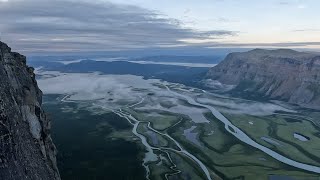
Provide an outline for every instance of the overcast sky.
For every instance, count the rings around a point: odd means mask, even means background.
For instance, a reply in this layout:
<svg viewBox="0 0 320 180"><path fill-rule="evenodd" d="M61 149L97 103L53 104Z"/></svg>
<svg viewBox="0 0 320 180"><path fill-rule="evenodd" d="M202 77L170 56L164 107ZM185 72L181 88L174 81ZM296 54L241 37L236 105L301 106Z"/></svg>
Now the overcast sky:
<svg viewBox="0 0 320 180"><path fill-rule="evenodd" d="M320 13L319 9L320 5L319 0L196 0L112 0L108 1L72 0L0 0L0 24L1 40L7 42L14 50L29 53L64 52L140 50L150 48L158 49L165 48L188 48L192 47L203 48L253 48L257 47L274 48L301 48L320 49L320 25L319 21Z"/></svg>

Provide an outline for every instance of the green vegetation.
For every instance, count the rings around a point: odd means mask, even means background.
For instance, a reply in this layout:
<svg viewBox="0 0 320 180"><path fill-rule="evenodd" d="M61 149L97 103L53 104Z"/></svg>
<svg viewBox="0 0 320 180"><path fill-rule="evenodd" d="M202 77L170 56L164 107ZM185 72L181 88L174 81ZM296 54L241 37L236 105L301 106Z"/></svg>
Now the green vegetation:
<svg viewBox="0 0 320 180"><path fill-rule="evenodd" d="M156 147L167 147L168 145L168 140L164 137L156 133L149 130L148 131L147 124L148 123L140 123L137 131L141 134L142 134L146 137L149 144Z"/></svg>
<svg viewBox="0 0 320 180"><path fill-rule="evenodd" d="M290 177L297 179L319 179L318 174L311 173L282 163L259 150L242 142L226 131L225 126L209 112L203 114L211 123L195 123L186 114L171 113L160 110L144 110L137 108L148 105L150 98L156 94L148 92L146 99L143 103L134 108L128 107L122 109L126 114L130 114L140 122L137 128L137 132L145 137L149 145L158 149L154 149L154 153L161 157L158 161L147 163L151 173L151 179L165 179L165 176L171 174L169 179L205 179L203 171L192 159L176 151L180 150L174 141L162 134L167 134L177 141L182 147L202 162L208 169L214 179L244 179L248 180L267 179L272 175ZM141 165L146 151L139 138L131 132L133 126L126 120L113 113L100 111L93 113L82 108L80 102L74 103L58 103L59 96L46 97L48 101L57 103L44 104L46 108L56 120L53 124L53 137L60 151L58 158L59 167L62 173L62 177L69 179L76 174L86 179L98 179L102 177L113 177L125 179L130 179L128 175L133 179L144 179L145 170ZM277 111L277 114L266 116L257 116L241 114L224 113L224 116L256 142L296 161L317 166L320 166L320 143L319 112L305 109L297 109L298 113L290 113ZM197 126L191 133L196 133L196 139L200 144L195 143L184 135L184 130ZM174 107L174 101L169 101L164 100L157 101L164 108ZM299 133L309 138L309 141L302 141L294 138L293 133ZM186 100L178 100L179 105L201 109L201 107L190 105ZM117 105L125 105L129 104L124 100ZM155 132L148 128L149 122L151 127L160 132ZM99 167L113 171L112 175ZM86 176L82 173L93 174L97 176ZM87 153L95 154L85 158ZM232 127L228 127L231 131L236 132ZM213 96L204 96L208 98L217 98ZM129 166L123 169L123 163ZM136 89L139 93L142 89ZM82 169L89 167L86 171ZM177 173L180 169L182 173Z"/></svg>
<svg viewBox="0 0 320 180"><path fill-rule="evenodd" d="M258 117L247 115L238 115L225 114L232 122L233 124L241 129L245 132L252 138L259 143L276 151L286 156L301 162L318 166L320 165L320 159L318 155L320 152L320 144L314 142L319 142L320 138L314 135L318 133L320 129L312 124L312 123L302 118L298 118L302 121L291 122L287 120L280 115L274 115L270 116ZM310 138L310 141L301 141L295 138L294 138L293 134L296 132L300 133ZM269 137L278 141L280 145L273 145L260 138L263 137ZM249 124L250 121L253 124Z"/></svg>
<svg viewBox="0 0 320 180"><path fill-rule="evenodd" d="M146 112L137 112L130 110L128 111L140 120L140 121L149 122L150 122L152 127L157 130L162 131L163 131L177 123L181 120L181 117L171 114L163 112L154 112L154 114L153 114Z"/></svg>
<svg viewBox="0 0 320 180"><path fill-rule="evenodd" d="M287 165L283 164L262 152L243 143L235 138L224 129L224 125L219 121L210 113L206 113L205 116L212 122L209 124L194 124L189 121L185 121L177 126L169 130L170 134L186 148L201 160L216 174L225 179L250 179L254 180L258 177L261 179L268 179L269 175L284 175L297 178L298 179L302 177L313 179L317 179L318 175L305 172ZM198 126L197 130L200 134L200 140L204 147L200 148L189 141L182 135L183 131L192 125ZM260 135L268 131L261 127L262 128L254 131ZM237 125L246 123L248 127L250 125L247 119L244 123L244 117ZM266 143L257 136L261 142L258 143ZM260 120L262 124L266 122L264 120Z"/></svg>
<svg viewBox="0 0 320 180"><path fill-rule="evenodd" d="M57 147L58 151L57 157L58 165L62 179L75 179L80 180L95 179L99 180L120 179L144 179L145 171L141 164L142 154L142 146L139 141L128 141L119 136L116 140L113 136L115 132L121 132L126 136L130 133L131 127L126 120L112 113L107 113L99 115L94 115L89 111L78 109L77 103L45 103L44 108L52 120L52 137ZM60 109L66 106L78 110L76 114L72 112L64 112ZM51 100L57 97L45 97Z"/></svg>
<svg viewBox="0 0 320 180"><path fill-rule="evenodd" d="M227 93L230 93L232 96L239 97L246 99L251 99L257 101L264 101L268 100L268 96L267 98L264 93L258 92L258 84L254 81L250 80L241 80L238 85L230 91ZM253 91L255 88L257 91Z"/></svg>

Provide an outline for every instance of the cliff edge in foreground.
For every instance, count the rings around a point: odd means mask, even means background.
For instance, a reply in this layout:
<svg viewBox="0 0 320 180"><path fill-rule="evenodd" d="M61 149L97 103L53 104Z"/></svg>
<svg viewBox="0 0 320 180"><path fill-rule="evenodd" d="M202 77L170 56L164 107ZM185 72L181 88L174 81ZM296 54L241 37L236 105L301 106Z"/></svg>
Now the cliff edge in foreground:
<svg viewBox="0 0 320 180"><path fill-rule="evenodd" d="M256 49L251 51L242 53L231 53L218 65L210 69L207 74L207 78L219 81L224 84L235 85L235 88L231 91L238 93L243 93L250 96L250 94L258 94L260 95L255 97L265 97L273 99L279 99L304 106L319 109L320 107L320 56L316 54L300 52L288 49L270 50Z"/></svg>
<svg viewBox="0 0 320 180"><path fill-rule="evenodd" d="M56 163L56 150L50 135L50 123L41 107L42 99L42 93L38 86L33 72L33 68L26 66L26 57L12 51L6 44L0 42L0 179L7 180L19 180L23 179L38 180L56 180L60 179Z"/></svg>

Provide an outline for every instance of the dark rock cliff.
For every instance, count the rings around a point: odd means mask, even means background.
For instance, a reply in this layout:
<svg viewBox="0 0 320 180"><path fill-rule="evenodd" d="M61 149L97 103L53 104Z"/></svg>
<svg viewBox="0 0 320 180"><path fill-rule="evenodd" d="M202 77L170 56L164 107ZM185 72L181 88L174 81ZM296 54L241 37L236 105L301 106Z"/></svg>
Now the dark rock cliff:
<svg viewBox="0 0 320 180"><path fill-rule="evenodd" d="M0 180L19 180L23 179L42 180L55 180L60 179L56 163L56 150L50 135L50 123L41 107L42 99L42 93L38 86L33 72L33 68L26 65L26 57L12 51L6 44L0 42Z"/></svg>
<svg viewBox="0 0 320 180"><path fill-rule="evenodd" d="M253 94L257 93L262 96L273 99L279 99L293 103L299 104L305 106L320 109L320 56L315 54L299 52L287 49L271 50L256 49L251 51L242 53L231 53L218 65L209 70L207 74L207 78L220 81L222 83L236 86L234 91L240 91Z"/></svg>

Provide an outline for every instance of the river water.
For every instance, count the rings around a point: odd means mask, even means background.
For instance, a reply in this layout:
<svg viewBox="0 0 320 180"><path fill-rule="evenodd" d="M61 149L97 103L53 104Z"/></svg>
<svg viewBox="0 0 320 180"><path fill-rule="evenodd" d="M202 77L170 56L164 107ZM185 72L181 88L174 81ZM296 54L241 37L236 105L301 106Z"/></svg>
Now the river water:
<svg viewBox="0 0 320 180"><path fill-rule="evenodd" d="M192 105L194 105L206 108L211 111L212 114L225 125L225 129L231 134L241 141L247 144L260 150L281 162L294 167L305 170L317 173L320 173L320 167L314 166L295 161L284 156L266 147L259 144L252 139L242 131L231 123L229 120L213 107L208 105L199 103L197 102L192 98L186 95L182 94L180 94L171 90L168 86L166 86L167 90L176 96L182 98L186 100Z"/></svg>

